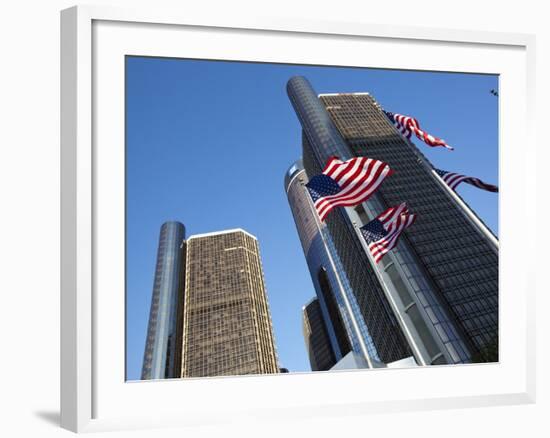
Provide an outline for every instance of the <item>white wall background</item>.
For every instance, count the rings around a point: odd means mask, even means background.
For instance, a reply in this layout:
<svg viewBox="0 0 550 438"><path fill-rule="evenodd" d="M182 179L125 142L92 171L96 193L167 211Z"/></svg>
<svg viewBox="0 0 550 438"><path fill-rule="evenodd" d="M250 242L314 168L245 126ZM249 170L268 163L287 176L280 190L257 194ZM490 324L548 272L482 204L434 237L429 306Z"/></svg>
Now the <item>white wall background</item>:
<svg viewBox="0 0 550 438"><path fill-rule="evenodd" d="M1 435L7 437L30 436L50 437L70 434L58 428L59 371L59 10L73 5L72 1L56 0L44 1L3 2L0 11L0 200L0 425ZM546 133L548 114L544 112L549 95L547 79L550 75L550 31L543 1L526 0L513 2L469 0L450 2L431 0L354 1L350 0L282 0L265 2L241 0L217 1L156 0L155 7L191 7L230 16L245 10L249 13L327 20L354 21L531 33L537 34L537 125L540 133ZM443 435L451 437L549 436L548 418L550 410L548 319L548 290L539 278L538 311L538 401L536 405L395 414L371 415L338 419L314 419L306 422L282 423L261 431L253 424L224 429L224 436L339 436L349 434L357 436L402 436ZM540 142L540 154L532 164L539 169L539 249L547 247L548 237L542 233L547 223L542 214L548 183L543 177L547 173L548 145ZM113 433L107 436L144 436L173 437L219 436L221 431L211 428L200 429L123 432ZM152 6L153 1L95 1L99 4ZM541 257L537 262L541 278L547 263Z"/></svg>

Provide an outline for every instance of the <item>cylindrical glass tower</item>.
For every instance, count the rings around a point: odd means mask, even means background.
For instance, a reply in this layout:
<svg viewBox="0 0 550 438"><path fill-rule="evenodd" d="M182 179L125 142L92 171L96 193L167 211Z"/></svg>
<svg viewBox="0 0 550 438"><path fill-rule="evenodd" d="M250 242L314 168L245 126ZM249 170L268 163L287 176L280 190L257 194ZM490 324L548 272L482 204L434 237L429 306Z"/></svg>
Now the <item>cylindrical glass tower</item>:
<svg viewBox="0 0 550 438"><path fill-rule="evenodd" d="M142 371L142 380L179 377L178 372L181 360L177 359L178 353L181 349L177 346L178 319L179 308L182 304L180 298L183 294L185 255L184 247L185 229L184 225L178 222L171 221L165 223L161 226L153 290L145 350Z"/></svg>

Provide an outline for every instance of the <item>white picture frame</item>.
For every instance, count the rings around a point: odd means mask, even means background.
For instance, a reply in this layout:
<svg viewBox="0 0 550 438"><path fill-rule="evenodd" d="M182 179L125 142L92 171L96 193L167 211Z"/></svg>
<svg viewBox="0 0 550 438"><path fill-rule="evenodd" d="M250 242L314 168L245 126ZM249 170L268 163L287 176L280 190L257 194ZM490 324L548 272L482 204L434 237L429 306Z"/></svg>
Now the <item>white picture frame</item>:
<svg viewBox="0 0 550 438"><path fill-rule="evenodd" d="M300 20L276 18L201 16L182 11L136 10L81 5L61 12L61 251L61 426L75 432L233 422L253 418L255 422L318 416L527 403L535 402L534 294L535 290L535 269L525 258L514 256L515 248L526 254L535 246L535 232L527 236L512 232L527 220L535 226L535 208L520 208L524 205L535 206L535 170L527 158L536 150L533 131L534 91L534 37L529 35ZM500 363L493 364L318 373L140 382L124 382L124 166L124 80L124 55L163 56L212 59L222 59L488 73L500 74L500 179L501 194ZM522 144L522 154L511 154L516 144ZM369 52L369 60L357 60L357 54ZM363 384L369 391L357 391Z"/></svg>

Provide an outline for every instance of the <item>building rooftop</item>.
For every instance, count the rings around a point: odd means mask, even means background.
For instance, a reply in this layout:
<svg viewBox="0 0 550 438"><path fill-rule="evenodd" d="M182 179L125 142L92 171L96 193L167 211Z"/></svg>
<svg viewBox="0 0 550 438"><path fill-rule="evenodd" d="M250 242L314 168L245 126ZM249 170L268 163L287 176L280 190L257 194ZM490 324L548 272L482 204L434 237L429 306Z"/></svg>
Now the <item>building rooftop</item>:
<svg viewBox="0 0 550 438"><path fill-rule="evenodd" d="M349 93L324 93L318 94L318 97L332 96L349 95L370 95L370 93L366 92L351 92Z"/></svg>
<svg viewBox="0 0 550 438"><path fill-rule="evenodd" d="M258 240L255 236L248 232L240 228L235 228L237 229L233 229L218 231L199 234L196 234L188 237L188 241L195 238L199 238L218 235L241 232L245 234L256 240Z"/></svg>

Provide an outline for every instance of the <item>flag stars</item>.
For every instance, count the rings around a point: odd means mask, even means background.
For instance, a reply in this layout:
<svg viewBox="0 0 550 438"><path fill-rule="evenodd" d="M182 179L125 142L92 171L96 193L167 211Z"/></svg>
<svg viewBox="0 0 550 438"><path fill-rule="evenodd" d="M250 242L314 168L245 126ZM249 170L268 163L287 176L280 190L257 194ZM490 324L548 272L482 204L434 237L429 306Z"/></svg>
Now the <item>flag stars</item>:
<svg viewBox="0 0 550 438"><path fill-rule="evenodd" d="M360 229L364 237L366 242L369 244L380 240L388 234L381 221L377 219L374 219L366 225Z"/></svg>

